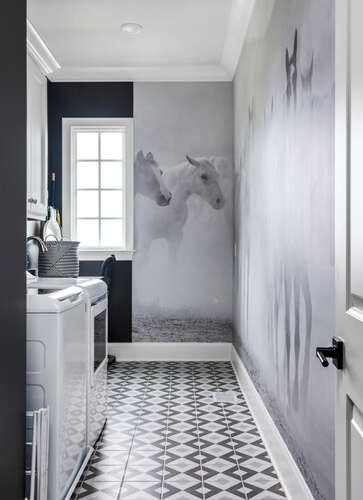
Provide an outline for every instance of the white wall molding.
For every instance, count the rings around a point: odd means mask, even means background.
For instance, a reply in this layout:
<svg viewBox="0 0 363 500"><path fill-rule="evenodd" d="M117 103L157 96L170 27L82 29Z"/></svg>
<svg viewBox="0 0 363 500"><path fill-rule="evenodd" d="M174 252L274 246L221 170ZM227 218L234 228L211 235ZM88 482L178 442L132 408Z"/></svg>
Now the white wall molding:
<svg viewBox="0 0 363 500"><path fill-rule="evenodd" d="M135 342L133 343L109 343L109 353L115 355L118 361L230 361L230 354L231 344L227 342L223 343L154 343Z"/></svg>
<svg viewBox="0 0 363 500"><path fill-rule="evenodd" d="M179 82L188 81L231 81L230 74L220 65L189 65L169 66L125 67L69 67L65 66L49 75L49 79L54 82L71 81L137 81L162 82L175 81Z"/></svg>
<svg viewBox="0 0 363 500"><path fill-rule="evenodd" d="M270 456L274 466L277 471L282 484L290 500L313 500L313 497L304 479L287 446L277 428L273 420L265 406L261 397L257 391L247 371L233 346L231 348L231 361L240 385L250 409Z"/></svg>
<svg viewBox="0 0 363 500"><path fill-rule="evenodd" d="M43 73L47 75L59 69L60 65L59 64L29 20L27 20L27 49L28 53L32 56L35 61L40 67L42 69Z"/></svg>
<svg viewBox="0 0 363 500"><path fill-rule="evenodd" d="M255 4L255 0L235 0L232 4L223 51L221 60L221 64L226 70L230 76L231 81L233 79L239 60L243 45L245 41L248 29L249 23L253 10Z"/></svg>
<svg viewBox="0 0 363 500"><path fill-rule="evenodd" d="M246 36L251 15L256 0L233 0L231 8L221 60L215 64L187 65L142 66L130 67L126 66L114 67L87 67L67 66L61 67L32 24L27 19L27 47L28 51L51 81L55 82L78 81L134 81L157 82L196 82L229 81L233 80L241 52Z"/></svg>

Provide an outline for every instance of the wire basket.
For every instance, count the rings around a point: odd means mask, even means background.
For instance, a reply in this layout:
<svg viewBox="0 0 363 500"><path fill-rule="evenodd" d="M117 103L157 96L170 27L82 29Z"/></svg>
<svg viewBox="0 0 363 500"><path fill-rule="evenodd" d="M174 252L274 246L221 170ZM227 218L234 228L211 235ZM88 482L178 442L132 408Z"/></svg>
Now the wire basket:
<svg viewBox="0 0 363 500"><path fill-rule="evenodd" d="M49 241L45 243L48 251L39 254L38 276L42 277L79 277L79 258L78 253L79 241L67 241L63 240L61 241Z"/></svg>

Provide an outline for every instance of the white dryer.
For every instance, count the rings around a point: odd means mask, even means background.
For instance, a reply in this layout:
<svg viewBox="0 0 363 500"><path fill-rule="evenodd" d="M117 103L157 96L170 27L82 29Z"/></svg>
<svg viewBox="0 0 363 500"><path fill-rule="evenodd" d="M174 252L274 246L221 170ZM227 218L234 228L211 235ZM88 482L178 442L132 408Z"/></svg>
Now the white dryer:
<svg viewBox="0 0 363 500"><path fill-rule="evenodd" d="M44 289L40 287L27 288L27 410L35 410L42 407L49 407L50 423L49 451L48 498L53 500L68 500L92 451L87 445L86 434L86 403L88 368L87 305L87 296L80 287L71 286L60 290Z"/></svg>
<svg viewBox="0 0 363 500"><path fill-rule="evenodd" d="M108 307L107 290L106 284L100 278L84 277L78 278L37 278L28 284L28 287L43 288L55 288L62 289L71 285L79 287L83 290L86 296L87 308L87 329L88 333L87 354L88 363L87 382L87 445L93 446L99 437L104 425L106 421L107 401L107 366L108 344L108 316L107 311Z"/></svg>

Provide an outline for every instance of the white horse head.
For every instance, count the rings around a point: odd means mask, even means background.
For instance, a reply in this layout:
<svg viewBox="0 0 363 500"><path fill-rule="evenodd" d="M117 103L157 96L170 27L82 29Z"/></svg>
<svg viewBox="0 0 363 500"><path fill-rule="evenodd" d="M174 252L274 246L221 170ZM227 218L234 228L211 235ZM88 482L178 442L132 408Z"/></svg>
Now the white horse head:
<svg viewBox="0 0 363 500"><path fill-rule="evenodd" d="M199 195L215 209L220 209L225 205L225 200L218 182L219 175L216 169L212 163L206 159L197 160L185 155L188 162L195 167L193 174L192 185L192 192Z"/></svg>
<svg viewBox="0 0 363 500"><path fill-rule="evenodd" d="M153 200L160 206L165 206L169 205L172 196L165 184L162 177L163 173L159 167L151 152L149 152L145 157L142 149L137 153L134 165L135 167L135 185L136 191L140 193L144 196Z"/></svg>

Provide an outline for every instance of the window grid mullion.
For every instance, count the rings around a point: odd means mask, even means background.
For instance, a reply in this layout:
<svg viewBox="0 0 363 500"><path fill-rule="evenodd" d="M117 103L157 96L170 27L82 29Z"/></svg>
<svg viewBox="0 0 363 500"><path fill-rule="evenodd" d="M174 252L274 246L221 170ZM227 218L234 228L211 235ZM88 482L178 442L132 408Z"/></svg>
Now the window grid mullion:
<svg viewBox="0 0 363 500"><path fill-rule="evenodd" d="M118 221L124 220L124 217L101 217L103 218L95 217L77 217L77 220L96 220L94 221L102 220L120 220Z"/></svg>
<svg viewBox="0 0 363 500"><path fill-rule="evenodd" d="M98 227L99 245L101 245L101 133L99 130L98 135L98 202L99 206L98 217Z"/></svg>
<svg viewBox="0 0 363 500"><path fill-rule="evenodd" d="M75 240L76 239L78 239L78 193L77 189L78 185L78 171L77 173L78 165L77 161L78 149L78 137L76 132L72 137L72 142L74 146L75 154L74 152L74 157L72 160L73 172L75 188L74 196L72 191L72 196L76 197L75 198L74 203L74 209L76 217L75 220L75 225L73 221L72 223L73 227L73 231L70 232L75 232L76 236Z"/></svg>
<svg viewBox="0 0 363 500"><path fill-rule="evenodd" d="M126 167L125 162L122 162L122 187L126 186ZM122 197L123 195L123 216L127 218L128 216L127 211L126 198L126 194L123 190ZM122 150L123 154L123 159L126 159L126 137L124 132L122 135L122 142L123 146ZM123 233L123 244L125 245L127 237L126 230L126 225L124 219L123 221L123 225L122 229Z"/></svg>
<svg viewBox="0 0 363 500"><path fill-rule="evenodd" d="M98 158L98 159L80 159L77 158L77 162L81 162L88 163L97 162L98 160L99 159L102 162L119 163L123 163L123 158L117 159L102 159L99 155Z"/></svg>
<svg viewBox="0 0 363 500"><path fill-rule="evenodd" d="M117 221L123 236L123 245L125 244L126 238L125 230L126 228L125 219L126 215L126 195L122 196L123 202L123 215L120 217L102 217L101 203L103 191L117 192L125 194L126 179L125 178L125 134L121 133L123 148L123 153L119 159L102 159L101 145L102 139L101 137L102 129L94 130L97 132L98 150L97 158L93 159L78 159L77 155L78 145L78 139L77 132L83 132L83 127L79 130L74 130L72 134L73 138L73 167L71 167L73 171L73 180L75 187L75 191L73 195L74 203L74 212L75 218L72 224L75 225L75 232L78 233L78 220L90 220L97 221L98 231L98 245L102 246L102 221ZM122 187L118 188L108 188L102 189L102 161L116 163L120 164L122 172ZM78 196L78 191L97 191L98 207L98 217L79 217ZM78 183L78 162L93 163L97 162L97 172L98 184L96 188L79 188Z"/></svg>
<svg viewBox="0 0 363 500"><path fill-rule="evenodd" d="M102 188L100 189L96 187L92 188L77 188L77 191L97 191L99 190L104 191L123 191L123 188Z"/></svg>

